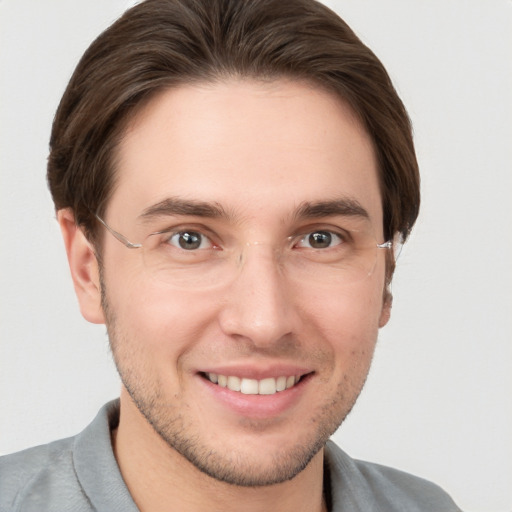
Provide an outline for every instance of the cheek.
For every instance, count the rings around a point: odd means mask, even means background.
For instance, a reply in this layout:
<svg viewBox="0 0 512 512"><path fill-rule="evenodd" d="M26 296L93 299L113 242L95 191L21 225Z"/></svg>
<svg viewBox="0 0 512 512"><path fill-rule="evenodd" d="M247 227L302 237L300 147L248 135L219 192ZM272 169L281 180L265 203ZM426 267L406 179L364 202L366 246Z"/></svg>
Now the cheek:
<svg viewBox="0 0 512 512"><path fill-rule="evenodd" d="M326 375L326 379L341 386L340 392L357 395L365 381L372 359L378 334L380 313L382 308L382 290L379 282L368 280L368 282L338 290L318 291L310 295L308 303L301 316L305 319L304 327L310 334L303 339L315 339L317 343L322 344L324 349L328 354L331 362L331 369Z"/></svg>
<svg viewBox="0 0 512 512"><path fill-rule="evenodd" d="M208 309L208 301L189 293L166 290L162 291L154 288L146 294L142 289L137 298L124 305L119 311L123 311L123 315L125 319L125 324L131 326L132 331L139 334L141 340L150 345L167 344L177 351L182 346L197 338L208 322L211 313ZM210 310L212 309L210 301Z"/></svg>
<svg viewBox="0 0 512 512"><path fill-rule="evenodd" d="M175 400L181 391L187 384L186 376L190 370L189 361L204 333L208 323L208 313L202 301L192 300L190 294L154 290L148 291L138 285L136 294L131 294L112 302L112 309L115 316L107 327L115 361L125 386L134 391L147 390L143 393L160 393L164 390L172 391Z"/></svg>
<svg viewBox="0 0 512 512"><path fill-rule="evenodd" d="M179 364L179 358L191 348L211 318L214 301L209 297L171 288L144 278L141 269L123 267L119 265L114 269L106 269L105 289L111 320L112 335L115 339L118 352L136 354L147 361L151 360L158 365Z"/></svg>
<svg viewBox="0 0 512 512"><path fill-rule="evenodd" d="M304 316L313 320L317 327L331 338L336 338L353 343L360 343L365 340L372 340L376 338L382 310L383 301L382 297L383 283L381 284L379 279L370 279L366 281L342 288L327 288L323 290L315 290L302 300Z"/></svg>

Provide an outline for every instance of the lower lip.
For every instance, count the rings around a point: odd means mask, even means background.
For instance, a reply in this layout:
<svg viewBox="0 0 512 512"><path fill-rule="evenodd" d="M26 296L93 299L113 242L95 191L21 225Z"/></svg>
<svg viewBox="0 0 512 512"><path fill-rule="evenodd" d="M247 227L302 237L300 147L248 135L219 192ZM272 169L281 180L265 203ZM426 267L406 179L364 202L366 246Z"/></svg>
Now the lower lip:
<svg viewBox="0 0 512 512"><path fill-rule="evenodd" d="M206 378L199 375L198 377L209 393L214 396L216 400L236 414L247 418L260 419L276 417L284 413L296 404L305 391L312 376L312 373L303 377L299 382L289 389L269 395L250 395L228 389L213 383Z"/></svg>

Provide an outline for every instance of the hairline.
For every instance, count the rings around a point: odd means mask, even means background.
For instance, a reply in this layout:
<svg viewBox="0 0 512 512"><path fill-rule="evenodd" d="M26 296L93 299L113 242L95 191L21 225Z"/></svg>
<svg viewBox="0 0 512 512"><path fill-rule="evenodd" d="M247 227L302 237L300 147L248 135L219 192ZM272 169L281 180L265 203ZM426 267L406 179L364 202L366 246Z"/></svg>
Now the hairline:
<svg viewBox="0 0 512 512"><path fill-rule="evenodd" d="M197 76L183 77L178 80L169 77L169 84L162 84L145 92L135 104L125 112L114 128L113 145L111 149L107 171L111 176L110 188L107 196L103 202L93 214L98 215L103 218L111 202L118 183L118 176L121 171L121 146L127 134L132 130L143 115L149 105L168 92L184 87L199 87L212 86L234 82L252 82L258 84L273 84L277 82L285 82L304 85L313 90L322 91L330 96L334 100L344 105L348 110L353 119L360 127L368 137L375 157L380 203L379 207L384 214L384 200L382 179L384 171L379 158L378 146L375 139L369 131L361 115L348 99L338 90L333 86L322 82L320 78L301 76L295 76L291 73L253 74L236 72L220 71L210 76L196 77ZM99 225L93 228L94 233L86 233L95 244L102 238L98 232ZM382 228L386 231L384 224ZM101 247L96 248L101 251Z"/></svg>

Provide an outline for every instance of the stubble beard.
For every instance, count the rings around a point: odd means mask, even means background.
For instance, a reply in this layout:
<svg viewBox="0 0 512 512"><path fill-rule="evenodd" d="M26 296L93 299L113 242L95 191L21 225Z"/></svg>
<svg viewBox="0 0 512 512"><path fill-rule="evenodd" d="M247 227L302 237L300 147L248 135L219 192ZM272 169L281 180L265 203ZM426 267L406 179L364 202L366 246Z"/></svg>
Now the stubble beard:
<svg viewBox="0 0 512 512"><path fill-rule="evenodd" d="M330 400L319 407L317 412L310 420L311 426L306 439L302 439L291 449L283 449L272 454L270 462L264 467L251 459L251 454L233 450L230 446L223 446L221 450L207 445L191 424L187 424L183 414L181 396L175 395L173 404L162 392L145 374L137 372L137 352L131 350L134 345L128 337L117 331L116 316L108 302L103 279L101 279L102 303L112 355L123 385L137 408L154 430L169 447L177 452L201 472L218 481L240 487L258 487L279 484L292 479L302 472L317 453L324 447L326 442L338 428L353 408L366 379L366 374L355 393L346 391L353 389L353 383L348 381L347 376L339 383L337 391Z"/></svg>

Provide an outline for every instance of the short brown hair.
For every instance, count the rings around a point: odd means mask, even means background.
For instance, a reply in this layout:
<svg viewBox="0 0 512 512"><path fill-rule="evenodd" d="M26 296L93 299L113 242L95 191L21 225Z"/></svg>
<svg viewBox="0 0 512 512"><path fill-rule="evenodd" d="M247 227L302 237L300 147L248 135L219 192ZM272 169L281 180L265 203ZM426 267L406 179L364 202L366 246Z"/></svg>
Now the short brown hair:
<svg viewBox="0 0 512 512"><path fill-rule="evenodd" d="M77 224L81 225L89 236L94 236L96 223L95 212L102 216L115 182L115 150L122 136L124 127L133 112L161 90L185 83L215 81L229 76L270 79L283 77L309 81L335 93L351 106L372 138L378 159L380 187L382 196L385 238L390 238L398 232L406 239L417 217L420 199L419 176L408 115L380 61L358 38L343 20L325 6L313 0L147 0L130 9L93 42L80 61L64 93L53 124L48 165L48 182L57 210L69 207L73 210Z"/></svg>

